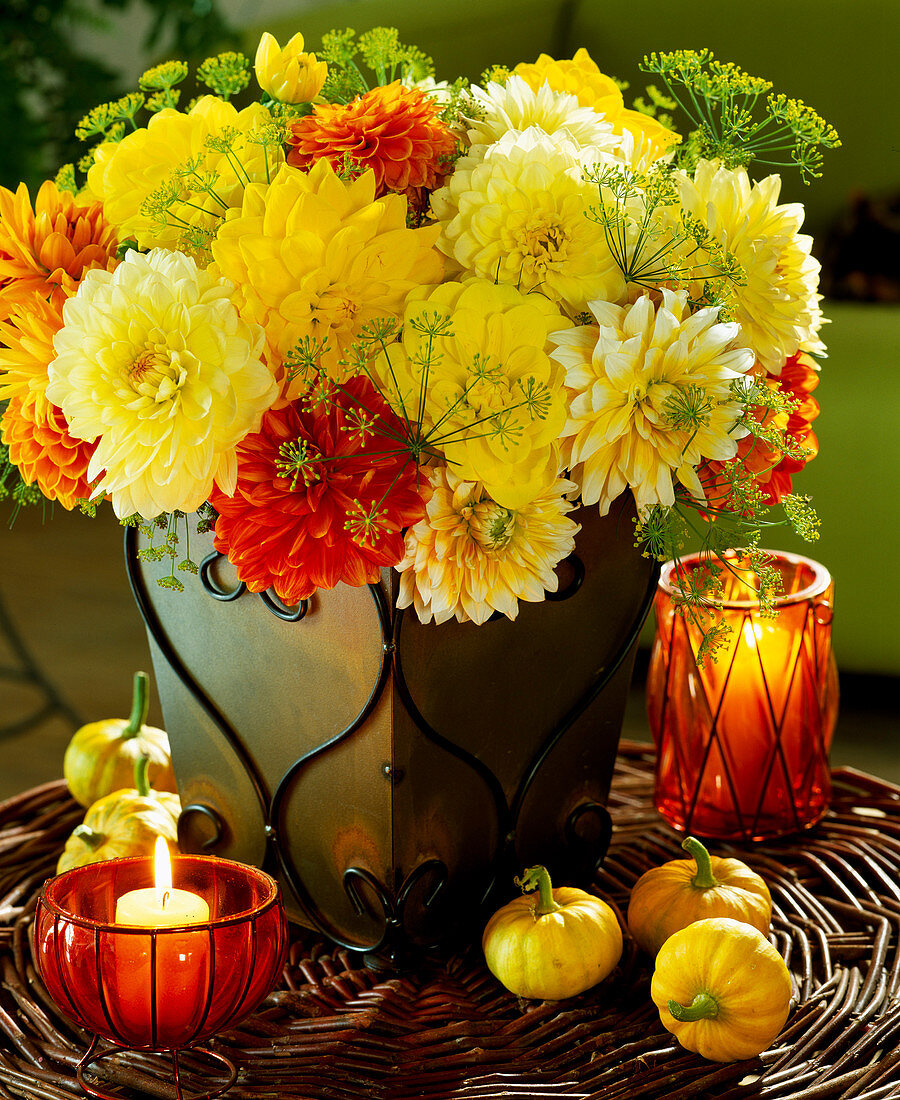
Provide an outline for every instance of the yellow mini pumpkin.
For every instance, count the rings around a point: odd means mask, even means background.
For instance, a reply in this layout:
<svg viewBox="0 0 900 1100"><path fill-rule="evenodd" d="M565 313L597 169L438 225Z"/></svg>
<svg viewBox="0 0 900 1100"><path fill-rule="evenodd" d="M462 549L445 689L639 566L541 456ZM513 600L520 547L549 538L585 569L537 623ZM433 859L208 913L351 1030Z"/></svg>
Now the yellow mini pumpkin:
<svg viewBox="0 0 900 1100"><path fill-rule="evenodd" d="M148 694L148 678L145 672L137 672L134 677L132 707L129 719L108 719L86 724L75 733L66 750L63 763L63 773L72 797L85 807L89 807L100 798L114 791L129 787L133 781L135 763L139 756L146 755L150 761L150 782L157 791L177 791L171 761L168 737L165 731L145 724L149 707Z"/></svg>
<svg viewBox="0 0 900 1100"><path fill-rule="evenodd" d="M696 921L713 917L728 917L744 922L764 933L770 928L772 905L770 893L764 880L739 859L710 856L700 841L688 836L681 845L694 858L670 861L643 874L632 889L627 916L628 929L640 947L654 955L670 935Z"/></svg>
<svg viewBox="0 0 900 1100"><path fill-rule="evenodd" d="M689 925L668 938L657 955L650 996L658 1007L662 1024L684 1048L715 1062L733 1062L754 1057L770 1046L784 1026L789 1013L792 994L790 975L781 955L756 928L729 918L708 918Z"/></svg>
<svg viewBox="0 0 900 1100"><path fill-rule="evenodd" d="M181 807L177 793L152 791L147 780L148 762L147 757L140 757L134 769L135 788L125 788L106 795L89 808L82 823L76 827L67 841L57 865L57 873L76 867L120 857L152 855L157 837L161 836L173 843L177 842L177 828Z"/></svg>
<svg viewBox="0 0 900 1100"><path fill-rule="evenodd" d="M549 875L543 866L529 868L518 882L524 892L538 890L537 897L523 895L504 906L492 916L485 929L482 944L488 968L508 990L522 997L555 1000L571 997L591 988L608 976L618 963L623 949L622 933L615 913L605 902L577 888L565 887L553 889Z"/></svg>

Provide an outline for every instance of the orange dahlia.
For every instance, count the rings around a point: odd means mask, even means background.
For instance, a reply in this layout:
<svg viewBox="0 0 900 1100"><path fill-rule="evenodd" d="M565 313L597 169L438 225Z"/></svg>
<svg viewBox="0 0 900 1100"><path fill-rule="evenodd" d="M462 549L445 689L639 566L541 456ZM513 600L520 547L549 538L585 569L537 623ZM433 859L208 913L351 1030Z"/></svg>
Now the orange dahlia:
<svg viewBox="0 0 900 1100"><path fill-rule="evenodd" d="M402 431L401 424L369 381L359 375L315 401L299 400L266 413L259 431L246 436L237 448L238 468L236 491L229 497L216 486L210 500L219 514L215 527L215 548L228 556L250 592L273 588L280 599L291 606L320 588L329 589L341 581L357 587L378 580L380 567L395 565L404 555L403 529L424 517L427 489L408 453L393 442Z"/></svg>
<svg viewBox="0 0 900 1100"><path fill-rule="evenodd" d="M48 366L56 355L53 343L54 336L63 325L62 299L47 300L36 291L9 304L9 312L0 322L0 399L18 397L24 400L29 393L44 396L48 382Z"/></svg>
<svg viewBox="0 0 900 1100"><path fill-rule="evenodd" d="M88 465L97 445L73 438L69 433L66 419L60 409L39 395L33 395L11 398L0 422L0 437L9 449L9 459L19 470L26 484L36 484L46 499L58 501L66 510L71 510L79 500L90 498L91 486L87 478Z"/></svg>
<svg viewBox="0 0 900 1100"><path fill-rule="evenodd" d="M33 290L29 295L11 304L9 315L0 322L0 398L10 401L0 424L3 442L8 445L10 461L18 467L26 484L35 483L47 499L59 501L68 511L80 500L91 496L87 470L96 445L73 437L63 411L47 399L48 365L55 358L54 336L62 326L62 297L46 299Z"/></svg>
<svg viewBox="0 0 900 1100"><path fill-rule="evenodd" d="M374 171L378 197L389 191L405 193L412 208L419 211L424 205L426 192L437 187L449 167L449 159L456 150L456 137L438 116L440 105L419 89L409 89L397 81L389 85L375 88L347 104L317 104L313 112L292 124L289 140L292 150L287 157L288 163L306 169L325 156L338 173L342 172L348 160Z"/></svg>
<svg viewBox="0 0 900 1100"><path fill-rule="evenodd" d="M47 180L39 189L33 207L26 184L20 184L15 194L0 186L0 317L7 315L12 304L36 292L60 301L74 293L84 272L97 266L111 271L117 264L116 254L118 243L116 232L105 220L100 202L82 204L71 193L59 190L53 182Z"/></svg>
<svg viewBox="0 0 900 1100"><path fill-rule="evenodd" d="M799 353L787 359L779 376L764 373L761 377L766 386L783 394L798 404L789 414L775 414L759 408L755 414L760 423L774 417L774 425L807 453L801 457L790 457L770 442L750 434L739 441L736 459L744 468L752 473L766 504L776 504L792 491L792 476L803 468L818 452L818 442L812 428L812 422L819 414L819 404L811 395L820 380L813 358L803 353ZM730 492L727 481L723 476L723 462L709 461L698 471L708 500L717 505L727 502Z"/></svg>

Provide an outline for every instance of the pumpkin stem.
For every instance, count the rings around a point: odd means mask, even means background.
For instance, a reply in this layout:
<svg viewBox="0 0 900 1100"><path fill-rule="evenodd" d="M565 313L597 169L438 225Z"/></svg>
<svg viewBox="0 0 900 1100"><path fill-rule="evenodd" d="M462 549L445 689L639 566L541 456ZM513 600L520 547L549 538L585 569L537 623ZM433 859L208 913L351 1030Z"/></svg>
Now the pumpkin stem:
<svg viewBox="0 0 900 1100"><path fill-rule="evenodd" d="M667 1000L667 1008L672 1017L681 1022L692 1022L705 1019L713 1019L719 1014L719 1005L715 998L704 991L696 995L690 1005L684 1006L672 999Z"/></svg>
<svg viewBox="0 0 900 1100"><path fill-rule="evenodd" d="M521 879L517 878L514 880L524 893L536 889L540 892L538 902L534 909L535 915L539 917L557 911L562 908L553 898L552 885L549 874L543 866L537 865L526 870Z"/></svg>
<svg viewBox="0 0 900 1100"><path fill-rule="evenodd" d="M136 758L134 766L134 775L135 787L139 795L143 797L149 796L151 792L151 788L149 780L149 770L150 760L149 756L145 754L141 754Z"/></svg>
<svg viewBox="0 0 900 1100"><path fill-rule="evenodd" d="M689 836L682 841L682 848L692 856L697 866L697 871L691 881L693 886L699 889L707 889L714 888L720 885L712 871L711 858L707 850L701 842L693 837Z"/></svg>
<svg viewBox="0 0 900 1100"><path fill-rule="evenodd" d="M149 709L148 686L148 675L142 671L137 671L134 676L133 686L132 707L128 722L121 734L122 738L126 740L136 736L140 733L146 721Z"/></svg>
<svg viewBox="0 0 900 1100"><path fill-rule="evenodd" d="M75 827L72 835L76 836L86 844L92 851L96 851L107 839L106 834L98 831L86 824L82 823Z"/></svg>

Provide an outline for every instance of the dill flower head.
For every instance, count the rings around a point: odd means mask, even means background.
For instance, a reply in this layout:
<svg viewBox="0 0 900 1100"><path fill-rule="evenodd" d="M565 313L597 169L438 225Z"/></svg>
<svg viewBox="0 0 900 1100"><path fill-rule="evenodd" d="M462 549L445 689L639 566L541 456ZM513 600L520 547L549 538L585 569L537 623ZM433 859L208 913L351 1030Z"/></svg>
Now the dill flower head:
<svg viewBox="0 0 900 1100"><path fill-rule="evenodd" d="M581 528L566 515L575 506L566 498L577 486L560 478L519 510L497 505L480 483L465 481L447 467L429 469L432 494L427 506L427 516L407 531L404 559L396 566L401 575L397 607L414 606L420 621L441 623L453 617L462 622L484 623L495 611L515 620L520 600L539 602L559 587L555 567L574 550L574 536Z"/></svg>
<svg viewBox="0 0 900 1100"><path fill-rule="evenodd" d="M98 443L87 474L90 481L100 477L96 491L109 494L118 517L138 513L148 520L163 512L195 510L208 496L214 480L226 491L233 490L236 473L235 444L258 425L262 413L278 395L274 380L259 358L263 342L262 330L244 323L230 299L231 285L198 268L192 258L155 249L146 255L131 250L113 274L95 269L84 277L77 293L63 308L64 327L54 337L56 357L49 367L48 399L62 409L74 437Z"/></svg>
<svg viewBox="0 0 900 1100"><path fill-rule="evenodd" d="M521 132L533 126L550 135L561 134L579 146L609 152L618 145L611 123L589 107L582 106L574 95L553 89L545 83L534 89L520 76L512 75L505 84L489 82L485 89L472 85L470 92L478 109L478 117L468 123L468 136L472 146L493 144L511 130Z"/></svg>
<svg viewBox="0 0 900 1100"><path fill-rule="evenodd" d="M425 488L408 453L394 443L402 426L367 379L356 375L339 389L320 391L316 399L300 400L266 412L258 431L247 436L238 447L237 489L231 494L216 490L210 500L219 513L215 528L215 547L227 555L251 592L271 588L289 606L312 595L317 588L329 589L342 582L355 586L378 581L381 567L395 565L403 555L402 529L423 517Z"/></svg>
<svg viewBox="0 0 900 1100"><path fill-rule="evenodd" d="M53 181L45 181L39 189L33 207L26 184L20 184L15 194L0 186L0 317L7 315L14 303L30 300L35 293L52 298L59 304L74 292L84 273L93 268L112 270L117 264L117 236L99 203L78 201L70 192L59 190Z"/></svg>
<svg viewBox="0 0 900 1100"><path fill-rule="evenodd" d="M418 429L413 444L428 454L440 453L462 478L480 481L496 502L508 508L521 508L555 481L559 468L557 440L566 418L561 370L547 354L549 334L569 323L546 297L478 279L421 289L411 295L404 315L402 342L389 345L370 365L372 375L394 410Z"/></svg>
<svg viewBox="0 0 900 1100"><path fill-rule="evenodd" d="M584 168L592 165L600 154L582 150L565 137L548 135L534 126L523 132L510 131L486 150L482 160L461 159L446 186L432 195L433 210L442 230L437 246L473 274L527 291L538 289L574 314L583 311L591 299L624 300L625 282L610 250L604 227L587 215L597 190L583 179Z"/></svg>
<svg viewBox="0 0 900 1100"><path fill-rule="evenodd" d="M342 363L366 323L400 316L407 293L415 287L439 282L443 272L443 259L433 246L438 228L407 229L405 198L393 194L376 199L374 174L368 171L350 184L342 181L326 159L317 162L308 173L285 164L270 185L249 185L241 211L228 219L213 246L214 266L210 268L236 284L235 298L245 318L264 326L274 369L304 337L326 346L320 357L320 367L337 379L347 373Z"/></svg>
<svg viewBox="0 0 900 1100"><path fill-rule="evenodd" d="M91 497L91 484L86 473L96 445L70 436L63 412L37 393L30 393L24 397L18 396L10 400L0 421L0 438L9 449L9 459L18 468L25 484L36 484L44 497L70 510L80 501Z"/></svg>
<svg viewBox="0 0 900 1100"><path fill-rule="evenodd" d="M291 104L311 102L320 92L327 76L327 64L323 61L318 61L315 54L304 52L304 38L298 31L281 49L276 38L268 32L263 32L255 56L255 71L260 88L275 100Z"/></svg>
<svg viewBox="0 0 900 1100"><path fill-rule="evenodd" d="M557 347L552 357L565 366L569 413L562 439L563 458L573 480L579 484L584 504L599 503L602 515L622 492L631 488L640 514L654 504L674 504L674 477L701 501L705 497L695 468L703 458L726 460L736 455L737 437L746 431L736 428L744 407L732 384L753 366L753 353L740 345L741 333L737 323L718 323L718 309L709 307L690 314L685 292L662 291L658 307L647 293L625 308L602 302L590 303L597 324L566 330L551 336Z"/></svg>
<svg viewBox="0 0 900 1100"><path fill-rule="evenodd" d="M674 174L684 207L708 227L712 236L733 254L745 273L746 283L734 288L734 316L764 369L777 375L786 359L800 351L823 353L825 347L818 335L823 320L817 291L820 265L811 255L812 237L800 233L804 215L802 203L777 205L782 180L775 174L752 184L745 168L728 169L709 161L700 161L692 178L682 171Z"/></svg>
<svg viewBox="0 0 900 1100"><path fill-rule="evenodd" d="M542 53L534 64L520 63L512 70L535 90L546 84L549 88L575 96L580 104L603 116L609 123L618 140L616 151L618 158L636 170L646 170L654 162L668 155L681 137L646 114L626 108L619 86L613 79L601 72L585 48L580 48L571 60L556 60Z"/></svg>
<svg viewBox="0 0 900 1100"><path fill-rule="evenodd" d="M256 102L241 111L219 98L209 95L201 97L187 114L168 107L153 115L146 126L131 132L118 143L101 143L87 177L88 193L102 201L104 211L124 239L133 237L141 248L163 247L200 252L221 224L228 210L240 206L246 181L266 181L278 157L279 139L270 135L272 119L266 108Z"/></svg>
<svg viewBox="0 0 900 1100"><path fill-rule="evenodd" d="M421 189L432 190L449 168L449 159L457 149L457 138L439 116L440 105L420 89L410 89L395 81L389 85L376 87L346 104L317 104L312 113L292 123L290 129L288 163L306 169L324 157L339 173L352 164L357 172L370 169L374 175L377 195L393 192L405 193L413 206L419 207Z"/></svg>

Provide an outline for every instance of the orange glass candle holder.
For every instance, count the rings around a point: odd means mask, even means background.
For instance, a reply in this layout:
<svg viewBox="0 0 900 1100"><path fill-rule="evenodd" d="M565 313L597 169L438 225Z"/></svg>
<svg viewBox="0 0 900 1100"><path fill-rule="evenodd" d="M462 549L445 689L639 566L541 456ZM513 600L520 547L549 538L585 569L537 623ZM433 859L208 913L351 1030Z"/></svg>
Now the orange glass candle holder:
<svg viewBox="0 0 900 1100"><path fill-rule="evenodd" d="M768 552L783 579L783 594L776 600L777 616L763 616L747 585L725 568L722 573L725 595L721 616L731 629L715 656L701 666L697 659L702 630L676 607L681 583L706 566L700 555L691 555L662 567L655 603L656 631L647 682L648 716L657 751L655 802L660 813L678 830L712 838L748 841L782 836L812 826L826 811L830 796L829 750L837 715L838 679L831 644L834 585L825 567L799 555ZM735 552L723 556L737 567L743 564Z"/></svg>
<svg viewBox="0 0 900 1100"><path fill-rule="evenodd" d="M140 927L116 922L117 901L132 891L154 889L152 860L144 858L117 859L76 868L45 882L35 913L33 945L36 967L51 997L65 1014L96 1037L78 1067L78 1081L89 1095L107 1097L83 1078L84 1068L123 1049L167 1052L172 1055L177 1096L182 1096L177 1053L190 1046L212 1059L227 1073L227 1080L203 1097L218 1096L233 1084L237 1070L227 1058L197 1045L252 1012L271 989L284 964L288 943L287 924L276 880L258 869L211 856L178 856L172 871L178 888L202 898L209 910L208 920L171 927ZM101 1038L114 1045L109 1049L97 1049Z"/></svg>

